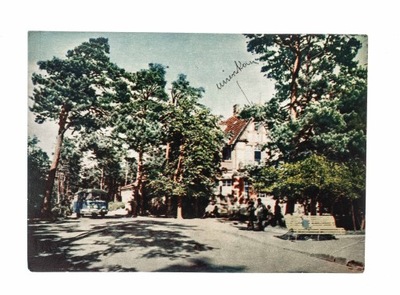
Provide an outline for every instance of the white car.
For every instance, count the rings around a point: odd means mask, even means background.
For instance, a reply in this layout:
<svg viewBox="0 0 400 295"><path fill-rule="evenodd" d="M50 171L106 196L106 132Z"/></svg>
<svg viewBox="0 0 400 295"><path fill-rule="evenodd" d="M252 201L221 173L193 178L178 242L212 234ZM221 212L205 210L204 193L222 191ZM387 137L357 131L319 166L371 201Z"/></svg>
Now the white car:
<svg viewBox="0 0 400 295"><path fill-rule="evenodd" d="M83 203L82 209L80 210L80 214L81 216L85 216L98 217L98 216L103 217L108 213L108 205L106 201L98 200L88 200Z"/></svg>

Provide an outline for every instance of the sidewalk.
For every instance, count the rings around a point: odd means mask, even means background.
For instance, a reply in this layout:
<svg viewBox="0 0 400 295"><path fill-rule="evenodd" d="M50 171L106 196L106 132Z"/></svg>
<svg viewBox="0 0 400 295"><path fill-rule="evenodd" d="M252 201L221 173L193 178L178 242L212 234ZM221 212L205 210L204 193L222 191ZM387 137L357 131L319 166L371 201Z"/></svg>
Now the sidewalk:
<svg viewBox="0 0 400 295"><path fill-rule="evenodd" d="M281 236L289 232L286 228L268 226L263 232L255 232L262 235L268 236L269 243L287 250L293 251L306 254L315 257L342 264L360 270L364 270L365 260L365 234L357 234L350 232L345 235L335 235L336 239L326 240L287 240L279 238ZM230 225L236 227L242 227L246 225L230 221L229 221Z"/></svg>

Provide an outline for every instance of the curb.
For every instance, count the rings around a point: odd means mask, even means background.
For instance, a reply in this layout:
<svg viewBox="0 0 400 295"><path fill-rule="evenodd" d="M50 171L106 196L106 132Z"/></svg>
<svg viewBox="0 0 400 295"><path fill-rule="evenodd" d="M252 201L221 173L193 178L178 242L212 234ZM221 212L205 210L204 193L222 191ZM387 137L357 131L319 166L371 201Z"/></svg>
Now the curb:
<svg viewBox="0 0 400 295"><path fill-rule="evenodd" d="M315 254L311 253L310 256L325 260L332 262L338 263L342 265L345 265L350 268L359 271L364 271L365 265L364 267L364 263L357 261L353 260L349 260L345 258L341 257L336 257L331 255L325 254Z"/></svg>

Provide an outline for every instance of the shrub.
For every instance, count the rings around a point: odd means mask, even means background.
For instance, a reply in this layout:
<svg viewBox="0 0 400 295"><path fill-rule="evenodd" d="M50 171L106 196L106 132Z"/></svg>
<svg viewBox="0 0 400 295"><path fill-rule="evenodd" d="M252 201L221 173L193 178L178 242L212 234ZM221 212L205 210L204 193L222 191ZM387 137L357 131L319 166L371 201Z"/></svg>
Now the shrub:
<svg viewBox="0 0 400 295"><path fill-rule="evenodd" d="M109 211L114 211L118 209L124 209L125 207L125 203L121 202L110 202L108 207L109 209Z"/></svg>

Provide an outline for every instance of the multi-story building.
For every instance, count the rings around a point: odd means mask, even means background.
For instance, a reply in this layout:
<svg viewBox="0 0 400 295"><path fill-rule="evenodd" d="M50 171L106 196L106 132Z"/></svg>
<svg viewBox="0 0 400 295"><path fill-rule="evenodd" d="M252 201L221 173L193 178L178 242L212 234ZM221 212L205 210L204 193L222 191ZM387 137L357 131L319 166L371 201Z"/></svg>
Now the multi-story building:
<svg viewBox="0 0 400 295"><path fill-rule="evenodd" d="M249 184L245 171L247 166L252 165L259 165L266 161L267 157L266 153L262 148L267 142L267 131L261 123L251 119L242 119L238 117L238 104L233 107L233 115L219 124L224 131L228 138L222 152L222 157L221 168L223 172L221 177L218 182L217 194L221 196L229 196L238 199L241 197L249 197L255 193Z"/></svg>

